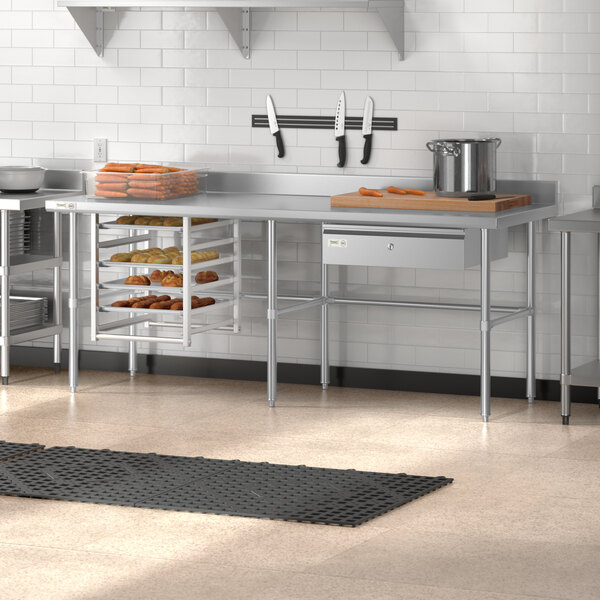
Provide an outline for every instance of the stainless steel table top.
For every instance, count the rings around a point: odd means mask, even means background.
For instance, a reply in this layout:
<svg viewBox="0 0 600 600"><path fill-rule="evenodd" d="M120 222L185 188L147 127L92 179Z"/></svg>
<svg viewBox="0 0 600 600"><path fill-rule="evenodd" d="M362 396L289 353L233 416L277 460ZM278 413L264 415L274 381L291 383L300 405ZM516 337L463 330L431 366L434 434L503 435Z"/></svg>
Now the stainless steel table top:
<svg viewBox="0 0 600 600"><path fill-rule="evenodd" d="M585 232L600 233L600 208L593 208L591 209L575 213L559 217L554 217L548 221L548 227L549 231L564 232L562 231L579 232Z"/></svg>
<svg viewBox="0 0 600 600"><path fill-rule="evenodd" d="M46 210L85 213L234 218L245 220L266 220L314 222L331 222L353 224L373 224L398 226L478 228L501 229L548 218L557 215L555 182L529 181L498 181L498 193L532 193L534 205L495 213L366 209L331 207L329 194L357 189L362 185L381 188L391 185L431 189L431 180L375 177L237 173L211 173L209 177L209 191L205 194L166 201L103 199L89 198L81 195L65 200L52 199L46 202Z"/></svg>
<svg viewBox="0 0 600 600"><path fill-rule="evenodd" d="M31 193L8 193L0 192L0 210L22 211L45 207L47 200L55 200L70 196L75 196L82 193L79 190L49 189L42 189Z"/></svg>

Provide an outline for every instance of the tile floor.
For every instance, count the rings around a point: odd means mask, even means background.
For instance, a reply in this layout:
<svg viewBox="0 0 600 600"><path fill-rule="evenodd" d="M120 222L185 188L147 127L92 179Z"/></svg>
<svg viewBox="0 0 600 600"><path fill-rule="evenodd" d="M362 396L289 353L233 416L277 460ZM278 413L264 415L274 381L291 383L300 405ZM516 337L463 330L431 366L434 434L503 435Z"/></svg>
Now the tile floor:
<svg viewBox="0 0 600 600"><path fill-rule="evenodd" d="M481 424L476 397L334 388L325 393L316 386L282 385L277 409L266 408L264 383L139 375L134 381L123 373L83 372L77 395L68 394L65 373L56 375L47 370L18 368L12 370L10 387L0 389L0 440L238 459L455 477L452 485L354 529L229 517L6 497L0 496L0 599L5 600L239 599L520 600L540 598L590 600L600 599L600 409L591 405L574 405L571 427L562 427L558 404L540 401L530 407L524 400L493 399L491 423Z"/></svg>

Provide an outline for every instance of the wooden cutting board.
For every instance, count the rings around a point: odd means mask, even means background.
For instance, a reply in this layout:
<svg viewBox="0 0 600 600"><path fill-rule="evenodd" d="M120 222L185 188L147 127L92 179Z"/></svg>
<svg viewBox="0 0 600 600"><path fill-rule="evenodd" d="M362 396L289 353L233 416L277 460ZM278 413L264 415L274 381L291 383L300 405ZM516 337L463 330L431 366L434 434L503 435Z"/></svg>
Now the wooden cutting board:
<svg viewBox="0 0 600 600"><path fill-rule="evenodd" d="M497 212L530 205L531 201L531 195L525 194L514 195L508 194L498 194L495 200L470 201L466 198L446 198L437 196L430 190L424 196L414 195L403 195L393 194L383 190L378 190L383 194L382 198L361 195L358 191L349 193L331 196L331 207L345 207L436 211L485 212Z"/></svg>

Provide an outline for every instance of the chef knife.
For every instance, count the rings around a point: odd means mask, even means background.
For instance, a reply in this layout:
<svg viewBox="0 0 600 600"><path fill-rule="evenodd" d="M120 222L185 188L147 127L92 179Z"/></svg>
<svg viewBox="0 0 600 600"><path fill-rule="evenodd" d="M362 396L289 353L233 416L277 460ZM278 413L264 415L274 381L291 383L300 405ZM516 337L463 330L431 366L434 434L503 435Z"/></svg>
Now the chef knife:
<svg viewBox="0 0 600 600"><path fill-rule="evenodd" d="M345 126L345 94L343 91L338 100L335 119L335 137L338 142L338 148L339 162L337 166L340 168L344 167L346 160Z"/></svg>
<svg viewBox="0 0 600 600"><path fill-rule="evenodd" d="M275 111L274 105L271 96L267 95L266 103L269 126L271 133L275 136L278 152L278 157L281 158L285 156L285 151L281 134L278 124Z"/></svg>
<svg viewBox="0 0 600 600"><path fill-rule="evenodd" d="M366 98L364 108L362 130L363 136L365 141L364 145L363 156L361 163L365 165L369 162L372 145L372 123L374 103L370 96Z"/></svg>

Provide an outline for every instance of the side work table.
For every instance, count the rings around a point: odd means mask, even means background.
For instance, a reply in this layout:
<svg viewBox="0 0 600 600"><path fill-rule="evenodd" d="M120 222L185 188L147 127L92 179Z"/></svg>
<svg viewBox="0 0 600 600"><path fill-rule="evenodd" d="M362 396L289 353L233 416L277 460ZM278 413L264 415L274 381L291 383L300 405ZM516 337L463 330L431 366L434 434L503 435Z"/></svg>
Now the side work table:
<svg viewBox="0 0 600 600"><path fill-rule="evenodd" d="M599 358L575 368L571 368L571 275L570 271L571 253L571 233L597 233L600 241L600 186L594 186L593 191L593 200L592 209L549 219L548 224L549 231L561 232L561 372L560 376L561 394L561 412L563 425L568 425L571 412L570 385L574 385L600 388L600 348Z"/></svg>

